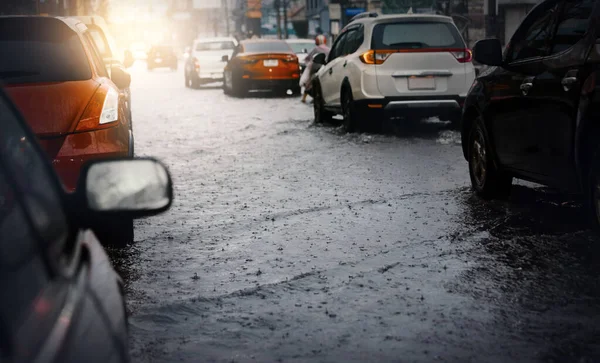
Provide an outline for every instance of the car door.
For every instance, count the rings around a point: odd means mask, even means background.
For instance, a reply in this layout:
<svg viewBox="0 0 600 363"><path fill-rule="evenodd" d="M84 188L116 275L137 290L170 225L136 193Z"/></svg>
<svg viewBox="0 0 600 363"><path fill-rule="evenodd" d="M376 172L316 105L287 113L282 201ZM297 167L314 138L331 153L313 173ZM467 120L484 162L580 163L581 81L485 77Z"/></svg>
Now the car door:
<svg viewBox="0 0 600 363"><path fill-rule="evenodd" d="M597 36L596 30L589 26L595 10L595 0L573 0L563 2L560 9L555 33L552 38L550 54L544 60L544 72L534 78L534 89L531 96L540 107L533 126L538 136L535 142L530 141L529 147L536 146L538 151L536 163L545 183L568 190L577 188L577 176L575 166L574 145L577 113L582 87L592 70L585 61Z"/></svg>
<svg viewBox="0 0 600 363"><path fill-rule="evenodd" d="M506 49L504 57L505 65L496 69L488 84L489 95L488 130L491 134L497 156L501 164L505 167L513 169L522 174L529 174L533 179L538 178L541 171L536 162L540 157L540 147L536 144L539 139L535 126L538 118L543 117L541 105L536 103L544 89L535 86L535 77L543 73L543 59L549 54L551 36L556 24L556 19L558 8L558 0L543 2L532 10L518 29Z"/></svg>
<svg viewBox="0 0 600 363"><path fill-rule="evenodd" d="M343 53L347 36L347 32L343 32L338 38L333 45L329 55L327 63L321 71L320 83L324 101L327 106L340 106L340 100L341 80L339 79L342 75L342 71Z"/></svg>

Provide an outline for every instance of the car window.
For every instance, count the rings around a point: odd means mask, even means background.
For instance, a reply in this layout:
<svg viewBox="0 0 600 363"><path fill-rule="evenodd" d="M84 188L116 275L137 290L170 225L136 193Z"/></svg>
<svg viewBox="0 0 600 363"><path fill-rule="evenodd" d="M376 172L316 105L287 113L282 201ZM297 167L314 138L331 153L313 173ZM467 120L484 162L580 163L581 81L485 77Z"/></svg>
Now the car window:
<svg viewBox="0 0 600 363"><path fill-rule="evenodd" d="M551 54L555 54L563 51L571 47L581 40L587 32L595 1L593 0L580 0L576 1L568 1L564 3L560 18L558 22L556 33L553 39L553 44Z"/></svg>
<svg viewBox="0 0 600 363"><path fill-rule="evenodd" d="M236 47L233 41L218 41L216 42L203 42L197 43L196 47L195 48L196 51L205 51L228 50L232 50Z"/></svg>
<svg viewBox="0 0 600 363"><path fill-rule="evenodd" d="M244 44L244 51L247 52L291 52L290 46L286 43L282 41L271 42L265 41L261 41L259 42L249 42Z"/></svg>
<svg viewBox="0 0 600 363"><path fill-rule="evenodd" d="M29 216L32 226L47 243L62 246L68 235L68 228L67 219L63 209L58 180L48 162L44 159L45 155L41 149L36 145L32 135L25 131L23 124L19 120L14 109L10 106L4 97L0 93L0 162L4 164L4 169L22 198L24 211Z"/></svg>
<svg viewBox="0 0 600 363"><path fill-rule="evenodd" d="M0 18L0 48L2 52L0 59L0 80L7 84L59 82L91 79L91 71L89 62L79 37L76 32L57 19L40 17L4 18Z"/></svg>
<svg viewBox="0 0 600 363"><path fill-rule="evenodd" d="M328 61L330 62L343 54L343 47L344 49L347 33L348 32L344 32L344 33L340 35L338 39L334 43L329 55L329 59Z"/></svg>
<svg viewBox="0 0 600 363"><path fill-rule="evenodd" d="M108 77L107 68L108 65L105 64L97 49L91 36L88 30L84 34L84 41L89 49L91 54L92 61L99 75L103 77Z"/></svg>
<svg viewBox="0 0 600 363"><path fill-rule="evenodd" d="M8 181L10 174L0 161L0 287L7 298L1 299L0 304L0 319L2 323L3 333L15 334L29 314L32 304L49 281L49 271L43 261L39 241L23 208L17 197L19 194ZM2 339L9 338L2 335Z"/></svg>
<svg viewBox="0 0 600 363"><path fill-rule="evenodd" d="M511 46L507 56L507 61L516 61L546 56L550 51L550 45L552 34L555 28L558 5L555 3L543 3L532 10L532 11L526 18L511 40Z"/></svg>
<svg viewBox="0 0 600 363"><path fill-rule="evenodd" d="M100 55L103 59L112 57L111 51L107 41L104 35L100 30L93 28L89 28L89 34Z"/></svg>
<svg viewBox="0 0 600 363"><path fill-rule="evenodd" d="M373 49L411 49L434 48L464 48L465 44L457 29L453 24L445 22L422 21L416 22L412 21L410 22L386 23L376 25L373 31L372 44Z"/></svg>
<svg viewBox="0 0 600 363"><path fill-rule="evenodd" d="M347 37L344 47L343 55L354 54L362 44L364 39L363 34L363 28L356 28L356 29L349 31Z"/></svg>
<svg viewBox="0 0 600 363"><path fill-rule="evenodd" d="M296 54L301 53L306 49L309 53L314 47L315 49L315 42L297 43L290 42L289 44L292 49Z"/></svg>

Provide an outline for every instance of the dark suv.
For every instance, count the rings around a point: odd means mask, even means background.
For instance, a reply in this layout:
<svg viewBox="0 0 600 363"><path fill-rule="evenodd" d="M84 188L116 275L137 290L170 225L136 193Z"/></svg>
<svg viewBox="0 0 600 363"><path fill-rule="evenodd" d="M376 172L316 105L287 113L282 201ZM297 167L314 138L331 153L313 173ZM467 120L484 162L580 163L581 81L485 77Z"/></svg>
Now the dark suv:
<svg viewBox="0 0 600 363"><path fill-rule="evenodd" d="M474 47L475 60L490 67L480 75L471 88L464 105L462 124L462 142L464 155L468 162L473 187L478 194L487 198L509 196L513 176L564 190L584 194L589 203L596 225L600 224L600 157L598 153L600 130L600 102L597 83L600 69L599 8L595 0L548 0L541 3L530 12L512 38L503 53L498 39L480 40Z"/></svg>
<svg viewBox="0 0 600 363"><path fill-rule="evenodd" d="M178 67L178 59L172 46L164 45L160 46L153 46L148 53L147 64L148 70L152 70L156 68L161 68L168 67L175 71Z"/></svg>

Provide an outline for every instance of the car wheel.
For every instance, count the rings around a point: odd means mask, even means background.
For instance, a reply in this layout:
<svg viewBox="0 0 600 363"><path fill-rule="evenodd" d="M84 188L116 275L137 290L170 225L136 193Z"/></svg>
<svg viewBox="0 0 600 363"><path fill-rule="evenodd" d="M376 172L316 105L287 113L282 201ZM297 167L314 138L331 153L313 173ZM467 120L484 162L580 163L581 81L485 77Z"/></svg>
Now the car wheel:
<svg viewBox="0 0 600 363"><path fill-rule="evenodd" d="M301 94L302 90L300 86L296 86L291 89L292 93L292 96L295 97L299 96ZM287 90L286 93L287 95Z"/></svg>
<svg viewBox="0 0 600 363"><path fill-rule="evenodd" d="M342 103L343 123L343 127L345 131L350 133L358 131L358 126L359 118L356 109L352 94L351 88L346 88L342 95Z"/></svg>
<svg viewBox="0 0 600 363"><path fill-rule="evenodd" d="M321 123L331 123L333 115L325 109L324 101L320 87L318 83L317 83L312 86L314 97L313 105L314 115L314 122L318 124Z"/></svg>
<svg viewBox="0 0 600 363"><path fill-rule="evenodd" d="M195 89L199 89L200 87L200 79L196 76L192 75L191 78L191 88Z"/></svg>
<svg viewBox="0 0 600 363"><path fill-rule="evenodd" d="M95 230L94 232L103 245L115 248L123 248L134 242L134 223L132 218L112 224L112 225L108 227L103 225L102 230Z"/></svg>
<svg viewBox="0 0 600 363"><path fill-rule="evenodd" d="M483 128L481 120L477 119L473 124L469 140L469 170L472 187L479 196L485 199L495 199L493 198L504 199L509 197L512 184L512 176L506 174L497 168L493 160L489 142Z"/></svg>
<svg viewBox="0 0 600 363"><path fill-rule="evenodd" d="M232 94L238 97L244 97L247 95L248 91L244 86L237 81L236 80L234 76L233 75L231 80L232 88Z"/></svg>

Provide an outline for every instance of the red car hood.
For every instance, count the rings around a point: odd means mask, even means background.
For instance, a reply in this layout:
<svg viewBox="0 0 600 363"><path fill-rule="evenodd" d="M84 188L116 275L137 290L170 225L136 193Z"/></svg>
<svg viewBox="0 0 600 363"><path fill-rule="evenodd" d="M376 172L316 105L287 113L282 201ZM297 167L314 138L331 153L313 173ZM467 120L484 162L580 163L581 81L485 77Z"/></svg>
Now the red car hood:
<svg viewBox="0 0 600 363"><path fill-rule="evenodd" d="M99 85L95 80L90 80L53 83L8 85L5 89L32 129L41 138L64 135L73 131L86 107Z"/></svg>

